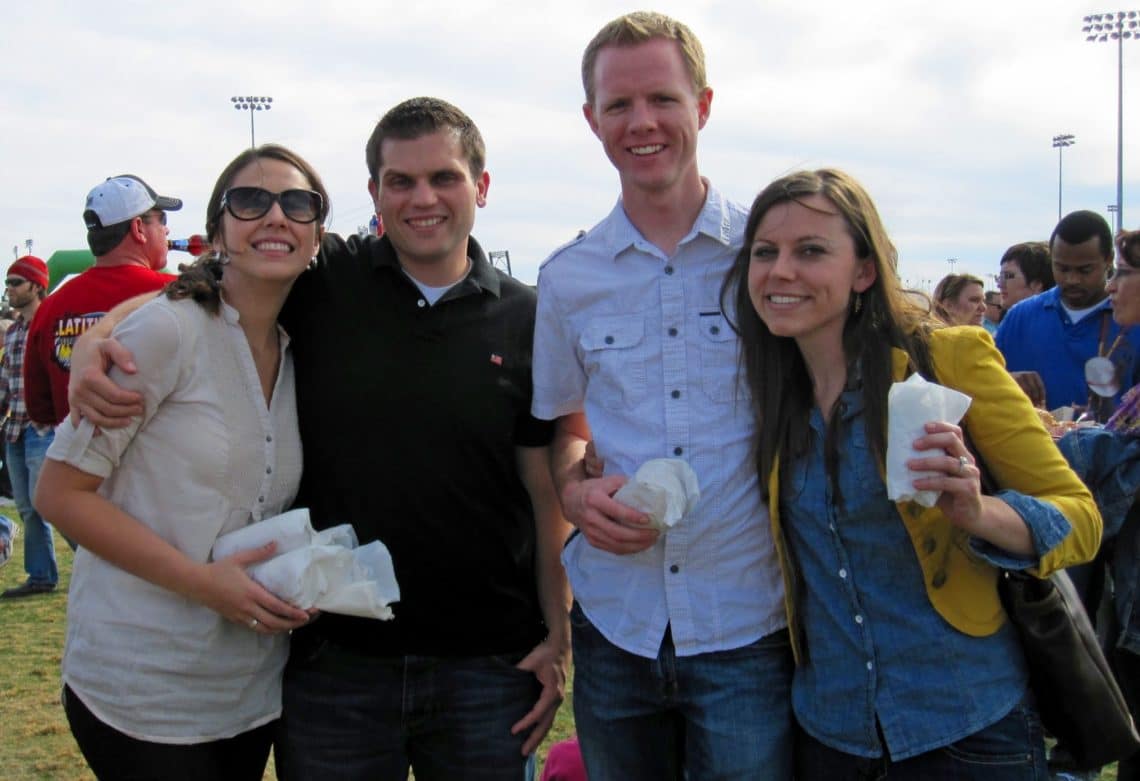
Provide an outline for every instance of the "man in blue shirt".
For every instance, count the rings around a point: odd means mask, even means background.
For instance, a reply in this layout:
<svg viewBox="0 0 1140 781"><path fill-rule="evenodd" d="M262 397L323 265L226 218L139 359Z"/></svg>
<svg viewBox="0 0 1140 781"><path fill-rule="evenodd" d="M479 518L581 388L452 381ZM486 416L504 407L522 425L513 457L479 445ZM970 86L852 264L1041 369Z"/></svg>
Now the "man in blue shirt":
<svg viewBox="0 0 1140 781"><path fill-rule="evenodd" d="M1123 333L1112 317L1112 309L1105 287L1114 256L1110 227L1100 215L1090 211L1076 211L1064 217L1055 228L1049 242L1056 287L1020 302L1008 310L997 332L996 343L1006 359L1007 368L1036 405L1052 409L1062 406L1091 407L1090 412L1100 421L1107 419L1119 401L1120 393L1140 381L1140 331ZM1086 363L1098 356L1110 361L1115 376L1089 384L1086 378Z"/></svg>

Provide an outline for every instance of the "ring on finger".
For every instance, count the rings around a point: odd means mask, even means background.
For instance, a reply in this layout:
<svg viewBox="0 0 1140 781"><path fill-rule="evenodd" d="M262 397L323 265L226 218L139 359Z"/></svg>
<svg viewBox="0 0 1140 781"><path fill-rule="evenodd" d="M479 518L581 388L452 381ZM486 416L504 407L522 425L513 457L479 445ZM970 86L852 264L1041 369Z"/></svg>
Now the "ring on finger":
<svg viewBox="0 0 1140 781"><path fill-rule="evenodd" d="M969 458L963 455L958 457L958 465L957 476L961 476L965 475L966 471L966 467L970 464Z"/></svg>
<svg viewBox="0 0 1140 781"><path fill-rule="evenodd" d="M251 618L248 625L251 630L256 630L259 624L259 620L255 618Z"/></svg>

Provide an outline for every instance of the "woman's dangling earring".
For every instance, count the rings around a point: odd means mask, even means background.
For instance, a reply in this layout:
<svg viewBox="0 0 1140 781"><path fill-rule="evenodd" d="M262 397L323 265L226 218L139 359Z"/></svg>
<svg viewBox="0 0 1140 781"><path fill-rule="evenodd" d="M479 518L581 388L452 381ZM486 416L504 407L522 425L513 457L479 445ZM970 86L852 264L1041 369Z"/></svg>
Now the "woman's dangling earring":
<svg viewBox="0 0 1140 781"><path fill-rule="evenodd" d="M853 315L858 315L862 308L862 293L856 293L854 302L853 307Z"/></svg>

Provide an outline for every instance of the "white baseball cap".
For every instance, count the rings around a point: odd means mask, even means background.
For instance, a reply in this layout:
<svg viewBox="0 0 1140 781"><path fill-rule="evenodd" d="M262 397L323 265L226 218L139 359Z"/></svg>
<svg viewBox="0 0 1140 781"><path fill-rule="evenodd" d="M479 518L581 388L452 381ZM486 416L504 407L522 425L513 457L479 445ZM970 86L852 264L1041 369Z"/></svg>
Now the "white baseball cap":
<svg viewBox="0 0 1140 781"><path fill-rule="evenodd" d="M95 230L128 221L153 209L172 211L181 209L182 203L181 199L160 196L139 177L131 175L121 175L107 179L88 193L83 217L88 230Z"/></svg>

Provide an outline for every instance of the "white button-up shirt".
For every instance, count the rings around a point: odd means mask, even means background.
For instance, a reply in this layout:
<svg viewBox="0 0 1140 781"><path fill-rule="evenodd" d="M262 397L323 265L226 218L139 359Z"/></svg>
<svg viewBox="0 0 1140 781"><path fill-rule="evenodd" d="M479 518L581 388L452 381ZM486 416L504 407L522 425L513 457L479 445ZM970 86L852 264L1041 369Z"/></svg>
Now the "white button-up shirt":
<svg viewBox="0 0 1140 781"><path fill-rule="evenodd" d="M740 246L747 213L709 186L706 202L694 226L671 257L646 240L627 218L620 201L608 217L583 237L555 252L541 267L534 353L534 415L548 420L585 410L599 456L605 460L607 473L632 475L645 460L664 457L685 459L698 475L701 497L694 510L643 553L621 556L598 550L579 534L562 555L577 602L595 626L615 645L644 657L655 658L668 624L679 656L737 648L784 627L783 585L751 453L755 423L747 391L737 378L737 339L720 308L720 286Z"/></svg>
<svg viewBox="0 0 1140 781"><path fill-rule="evenodd" d="M75 429L68 419L60 424L47 456L104 478L100 493L195 561L207 562L215 539L220 535L282 511L291 504L299 484L301 464L292 361L281 332L282 359L269 408L236 310L224 304L220 316L211 316L192 300L171 301L163 297L142 306L115 329L115 337L134 353L139 374L111 373L119 384L143 393L146 413L127 428L95 433L89 421ZM281 678L287 654L287 636L261 634L231 622L205 606L134 576L82 548L76 553L69 595L67 638L62 666L64 681L100 720L135 739L183 745L227 738L277 718L281 709Z"/></svg>

